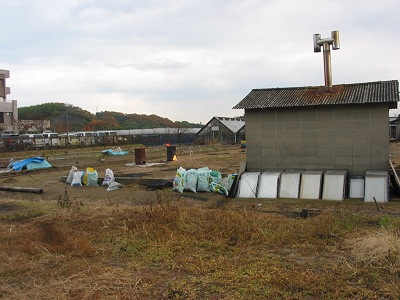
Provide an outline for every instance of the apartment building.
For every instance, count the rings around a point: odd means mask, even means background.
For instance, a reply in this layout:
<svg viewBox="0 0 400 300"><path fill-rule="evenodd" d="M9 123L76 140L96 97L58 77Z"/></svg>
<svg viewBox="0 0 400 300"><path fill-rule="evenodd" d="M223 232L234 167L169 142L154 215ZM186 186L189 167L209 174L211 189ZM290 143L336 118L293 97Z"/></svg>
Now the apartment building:
<svg viewBox="0 0 400 300"><path fill-rule="evenodd" d="M17 122L18 124L18 115L17 100L8 101L6 96L10 93L10 88L6 86L6 79L9 78L10 74L8 70L4 70L0 69L0 133L18 133Z"/></svg>

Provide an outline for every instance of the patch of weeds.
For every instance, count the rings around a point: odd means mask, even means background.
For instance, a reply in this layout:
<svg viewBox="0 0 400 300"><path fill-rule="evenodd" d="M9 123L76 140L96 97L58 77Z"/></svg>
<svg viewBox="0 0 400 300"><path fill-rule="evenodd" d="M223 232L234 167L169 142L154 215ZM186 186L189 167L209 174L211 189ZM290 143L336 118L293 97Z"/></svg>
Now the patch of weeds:
<svg viewBox="0 0 400 300"><path fill-rule="evenodd" d="M143 246L138 243L134 242L136 241L128 240L129 239L122 241L120 245L118 245L118 251L121 255L122 254L129 256L141 256L145 250Z"/></svg>
<svg viewBox="0 0 400 300"><path fill-rule="evenodd" d="M37 217L42 216L45 214L43 207L38 205L38 204L30 202L23 202L19 203L15 202L16 203L7 203L7 206L9 210L4 214L0 214L0 220L5 220L14 222L15 221L22 221L28 219Z"/></svg>
<svg viewBox="0 0 400 300"><path fill-rule="evenodd" d="M171 195L164 190L157 190L157 203L144 208L144 213L148 222L151 222L152 227L170 227L175 228L182 222L180 222L184 216L184 211L173 199Z"/></svg>
<svg viewBox="0 0 400 300"><path fill-rule="evenodd" d="M347 213L342 211L342 212L339 213L338 226L342 229L349 231L353 230L360 226L363 222L363 219L361 215L357 214Z"/></svg>
<svg viewBox="0 0 400 300"><path fill-rule="evenodd" d="M61 208L78 208L83 205L83 203L78 201L71 201L68 194L67 188L65 187L64 195L59 195L58 204L59 204Z"/></svg>
<svg viewBox="0 0 400 300"><path fill-rule="evenodd" d="M67 189L65 188L64 194L62 198L62 195L59 195L58 203L62 208L69 207L71 206L71 202L68 195Z"/></svg>
<svg viewBox="0 0 400 300"><path fill-rule="evenodd" d="M205 240L203 241L199 241L196 246L198 251L201 251L201 253L207 253L220 254L224 253L225 248L222 246L225 245L220 243L217 241Z"/></svg>
<svg viewBox="0 0 400 300"><path fill-rule="evenodd" d="M378 221L378 225L381 227L388 228L392 226L392 221L390 217L388 216L382 216Z"/></svg>
<svg viewBox="0 0 400 300"><path fill-rule="evenodd" d="M187 299L187 296L185 296L185 293L179 290L170 290L169 292L164 295L165 299L177 299L175 300L182 299Z"/></svg>
<svg viewBox="0 0 400 300"><path fill-rule="evenodd" d="M175 256L174 250L169 247L166 247L162 245L153 245L153 247L149 248L149 251L147 251L147 261L151 262L152 263L158 263L156 264L171 262Z"/></svg>

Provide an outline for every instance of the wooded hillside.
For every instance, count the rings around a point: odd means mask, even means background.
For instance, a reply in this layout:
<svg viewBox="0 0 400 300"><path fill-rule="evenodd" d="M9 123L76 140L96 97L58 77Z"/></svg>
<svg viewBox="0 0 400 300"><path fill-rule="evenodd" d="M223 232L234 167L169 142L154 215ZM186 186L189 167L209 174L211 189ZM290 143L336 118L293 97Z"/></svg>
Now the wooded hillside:
<svg viewBox="0 0 400 300"><path fill-rule="evenodd" d="M186 121L176 122L170 120L156 115L132 114L126 114L118 112L105 111L94 114L75 106L66 107L65 103L46 103L37 105L18 108L19 120L50 120L51 130L60 133L67 131L67 122L69 131L74 131L109 130L134 129L148 128L181 127L202 127L201 124L190 123Z"/></svg>

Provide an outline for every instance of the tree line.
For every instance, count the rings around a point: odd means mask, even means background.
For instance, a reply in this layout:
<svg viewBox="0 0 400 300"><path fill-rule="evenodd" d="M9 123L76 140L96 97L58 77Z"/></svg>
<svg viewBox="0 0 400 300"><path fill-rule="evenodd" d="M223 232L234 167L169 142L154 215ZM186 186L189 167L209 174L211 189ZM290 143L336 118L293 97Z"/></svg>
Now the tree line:
<svg viewBox="0 0 400 300"><path fill-rule="evenodd" d="M41 121L50 120L50 130L57 132L78 131L118 130L131 129L156 128L201 128L202 124L191 123L186 121L174 121L156 115L134 114L128 114L111 111L98 112L93 114L76 106L68 106L64 103L45 103L36 105L18 108L18 116L19 120L32 120L39 123Z"/></svg>

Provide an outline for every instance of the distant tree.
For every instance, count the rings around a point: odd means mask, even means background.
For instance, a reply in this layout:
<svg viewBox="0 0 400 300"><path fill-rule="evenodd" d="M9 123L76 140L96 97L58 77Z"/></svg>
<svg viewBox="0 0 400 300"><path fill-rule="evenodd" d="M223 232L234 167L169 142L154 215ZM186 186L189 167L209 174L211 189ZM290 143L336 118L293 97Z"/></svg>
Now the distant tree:
<svg viewBox="0 0 400 300"><path fill-rule="evenodd" d="M55 132L62 133L66 132L67 130L67 128L66 123L62 122L57 122L54 124L53 122L53 127Z"/></svg>
<svg viewBox="0 0 400 300"><path fill-rule="evenodd" d="M42 133L48 129L47 126L49 123L47 121L43 120L32 120L32 124L31 126L34 130L35 128L37 132Z"/></svg>
<svg viewBox="0 0 400 300"><path fill-rule="evenodd" d="M14 119L14 123L16 127L17 131L17 133L20 133L24 131L24 126L23 122L19 119L18 120Z"/></svg>
<svg viewBox="0 0 400 300"><path fill-rule="evenodd" d="M202 126L200 122L200 124L190 123L186 121L176 121L175 123L176 127L185 128L201 128Z"/></svg>
<svg viewBox="0 0 400 300"><path fill-rule="evenodd" d="M174 122L168 119L156 115L134 114L129 114L118 112L109 111L97 112L95 115L77 106L68 107L68 131L77 131L84 130L84 128L92 130L94 128L97 130L124 129L157 128L169 128L178 127L182 128L189 127L203 127L199 124L194 124L186 121ZM67 132L67 108L63 102L51 102L25 107L18 107L19 118L27 120L50 120L53 129L58 132Z"/></svg>
<svg viewBox="0 0 400 300"><path fill-rule="evenodd" d="M31 121L30 122L30 127L31 127L33 131L40 132L40 133L46 131L48 122L47 122L43 120L33 120Z"/></svg>
<svg viewBox="0 0 400 300"><path fill-rule="evenodd" d="M107 130L114 129L116 126L115 122L112 121L114 120L97 120L97 119L92 121L83 128L84 131L92 131Z"/></svg>

